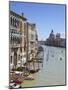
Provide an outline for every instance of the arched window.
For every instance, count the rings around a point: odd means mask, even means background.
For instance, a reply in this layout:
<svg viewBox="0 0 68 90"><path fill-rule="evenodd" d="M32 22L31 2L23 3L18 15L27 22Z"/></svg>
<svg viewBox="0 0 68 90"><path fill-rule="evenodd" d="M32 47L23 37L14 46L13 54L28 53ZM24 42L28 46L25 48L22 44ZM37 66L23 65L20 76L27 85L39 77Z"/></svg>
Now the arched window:
<svg viewBox="0 0 68 90"><path fill-rule="evenodd" d="M17 20L15 18L15 27L17 27Z"/></svg>
<svg viewBox="0 0 68 90"><path fill-rule="evenodd" d="M17 20L17 24L16 24L18 28L19 26L19 20Z"/></svg>
<svg viewBox="0 0 68 90"><path fill-rule="evenodd" d="M10 63L12 63L12 57L11 55Z"/></svg>
<svg viewBox="0 0 68 90"><path fill-rule="evenodd" d="M11 16L10 21L11 26L13 22L12 17Z"/></svg>
<svg viewBox="0 0 68 90"><path fill-rule="evenodd" d="M12 24L14 27L15 21L13 17L13 22Z"/></svg>
<svg viewBox="0 0 68 90"><path fill-rule="evenodd" d="M19 61L20 59L20 54L18 57Z"/></svg>

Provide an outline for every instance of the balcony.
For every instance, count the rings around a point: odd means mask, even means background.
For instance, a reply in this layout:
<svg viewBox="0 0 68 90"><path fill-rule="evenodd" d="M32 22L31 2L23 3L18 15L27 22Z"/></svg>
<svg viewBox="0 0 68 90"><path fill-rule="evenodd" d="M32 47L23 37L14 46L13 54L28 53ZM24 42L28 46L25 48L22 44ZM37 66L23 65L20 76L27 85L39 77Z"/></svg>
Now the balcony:
<svg viewBox="0 0 68 90"><path fill-rule="evenodd" d="M22 46L19 44L10 44L10 47L13 48L20 48Z"/></svg>
<svg viewBox="0 0 68 90"><path fill-rule="evenodd" d="M35 41L36 40L32 39L28 41L31 43L35 43Z"/></svg>

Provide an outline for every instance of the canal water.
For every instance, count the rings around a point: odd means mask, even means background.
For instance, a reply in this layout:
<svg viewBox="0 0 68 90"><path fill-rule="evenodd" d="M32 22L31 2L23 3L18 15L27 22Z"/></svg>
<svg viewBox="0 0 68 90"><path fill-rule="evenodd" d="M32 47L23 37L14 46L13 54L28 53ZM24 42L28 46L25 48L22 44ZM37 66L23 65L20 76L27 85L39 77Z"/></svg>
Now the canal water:
<svg viewBox="0 0 68 90"><path fill-rule="evenodd" d="M36 80L28 81L30 80L26 80L22 83L22 87L30 87L41 86L45 86L60 85L64 85L65 83L65 48L54 47L48 46L43 46L45 45L42 46L44 50L43 65L43 66L44 67L40 66L41 70L37 73L36 73L33 75L35 79Z"/></svg>

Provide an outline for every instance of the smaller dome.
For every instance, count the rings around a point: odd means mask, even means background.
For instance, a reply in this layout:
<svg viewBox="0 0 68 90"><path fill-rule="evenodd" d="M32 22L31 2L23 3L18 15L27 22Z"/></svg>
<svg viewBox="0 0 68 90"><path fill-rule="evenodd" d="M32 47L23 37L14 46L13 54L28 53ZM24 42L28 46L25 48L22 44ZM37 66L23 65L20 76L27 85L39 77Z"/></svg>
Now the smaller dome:
<svg viewBox="0 0 68 90"><path fill-rule="evenodd" d="M56 36L56 38L60 38L60 33L57 33Z"/></svg>

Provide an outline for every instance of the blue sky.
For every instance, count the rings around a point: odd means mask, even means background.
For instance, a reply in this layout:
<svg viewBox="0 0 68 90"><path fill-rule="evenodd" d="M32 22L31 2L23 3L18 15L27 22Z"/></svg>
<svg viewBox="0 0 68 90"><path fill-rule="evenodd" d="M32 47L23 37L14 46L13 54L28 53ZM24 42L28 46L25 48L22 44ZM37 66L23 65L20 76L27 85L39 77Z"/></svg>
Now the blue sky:
<svg viewBox="0 0 68 90"><path fill-rule="evenodd" d="M23 12L25 17L27 18L29 22L34 23L36 23L36 27L38 35L38 39L41 40L46 39L49 35L49 34L53 28L54 32L54 33L58 33L57 32L61 34L61 37L65 37L65 5L59 5L51 4L47 4L33 3L29 3L21 2L23 3L19 2L11 2L10 5L10 10L11 10L21 15L22 11Z"/></svg>

